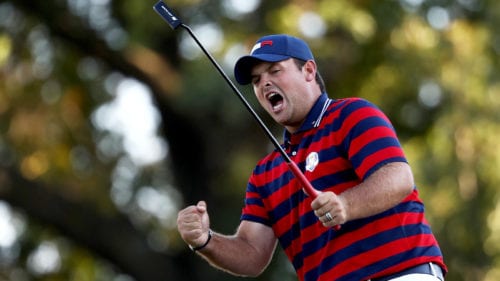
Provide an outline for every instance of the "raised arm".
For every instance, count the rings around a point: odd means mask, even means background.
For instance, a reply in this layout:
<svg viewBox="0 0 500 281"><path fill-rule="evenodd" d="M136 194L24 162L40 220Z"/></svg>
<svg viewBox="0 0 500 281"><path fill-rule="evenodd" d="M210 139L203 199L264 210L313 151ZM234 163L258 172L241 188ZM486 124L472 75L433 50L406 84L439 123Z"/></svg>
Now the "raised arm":
<svg viewBox="0 0 500 281"><path fill-rule="evenodd" d="M277 241L271 228L263 224L247 221L242 221L234 235L223 235L218 233L212 232L210 240L203 248L196 252L209 262L212 266L230 273L234 275L254 277L260 275L269 263L272 257ZM195 206L190 206L179 212L177 222L179 231L185 242L195 248L205 244L208 239L209 233L209 218L205 202L201 201Z"/></svg>

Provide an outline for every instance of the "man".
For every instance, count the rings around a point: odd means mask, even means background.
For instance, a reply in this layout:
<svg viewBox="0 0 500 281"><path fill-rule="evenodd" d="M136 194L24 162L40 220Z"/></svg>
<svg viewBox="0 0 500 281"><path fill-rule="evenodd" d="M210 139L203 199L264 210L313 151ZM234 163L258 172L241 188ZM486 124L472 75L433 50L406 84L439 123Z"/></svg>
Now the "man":
<svg viewBox="0 0 500 281"><path fill-rule="evenodd" d="M242 85L251 83L260 105L285 129L284 148L291 158L301 169L320 194L313 200L304 192L277 151L272 152L258 163L249 180L240 224L235 234L227 235L211 232L206 202L202 201L179 212L177 222L180 235L189 246L214 266L235 275L257 276L267 267L278 241L302 280L442 280L446 269L439 246L424 217L424 209L413 181L413 176L391 123L381 111L369 102L359 98L333 99L328 98L313 56L305 41L286 35L269 35L258 40L250 55L240 58L235 65L235 78Z"/></svg>

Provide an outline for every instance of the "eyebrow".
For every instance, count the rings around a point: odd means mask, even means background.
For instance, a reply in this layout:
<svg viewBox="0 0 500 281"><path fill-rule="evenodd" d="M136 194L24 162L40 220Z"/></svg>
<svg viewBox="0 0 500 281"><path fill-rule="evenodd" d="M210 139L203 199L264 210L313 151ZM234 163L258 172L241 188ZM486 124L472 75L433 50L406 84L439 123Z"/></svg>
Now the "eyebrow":
<svg viewBox="0 0 500 281"><path fill-rule="evenodd" d="M266 68L265 69L263 72L269 71L272 67L279 63L280 62L263 62L260 64L269 63L268 67ZM259 76L260 74L261 73L257 74L254 74L253 71L250 74L251 80L255 79L254 78Z"/></svg>

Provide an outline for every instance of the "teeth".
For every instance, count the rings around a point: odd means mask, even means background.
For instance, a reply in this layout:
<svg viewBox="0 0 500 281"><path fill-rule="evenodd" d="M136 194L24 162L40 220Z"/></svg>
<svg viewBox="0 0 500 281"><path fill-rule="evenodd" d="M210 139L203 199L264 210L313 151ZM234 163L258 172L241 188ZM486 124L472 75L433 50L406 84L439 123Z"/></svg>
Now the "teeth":
<svg viewBox="0 0 500 281"><path fill-rule="evenodd" d="M273 92L274 93L270 93L267 97L268 100L272 99L274 96L279 95L277 93Z"/></svg>

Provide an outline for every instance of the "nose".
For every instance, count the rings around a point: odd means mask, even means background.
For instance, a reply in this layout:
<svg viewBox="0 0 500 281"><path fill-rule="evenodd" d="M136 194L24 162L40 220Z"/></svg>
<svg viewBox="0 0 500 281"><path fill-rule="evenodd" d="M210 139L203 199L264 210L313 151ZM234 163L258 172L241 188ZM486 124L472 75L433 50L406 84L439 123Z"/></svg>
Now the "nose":
<svg viewBox="0 0 500 281"><path fill-rule="evenodd" d="M269 80L265 74L260 74L256 82L253 83L254 90L255 89L263 89L267 87L272 86L272 84L270 80Z"/></svg>
<svg viewBox="0 0 500 281"><path fill-rule="evenodd" d="M267 75L264 74L260 76L259 79L258 83L254 84L254 90L256 94L259 93L263 95L267 90L273 86L272 82L269 80Z"/></svg>
<svg viewBox="0 0 500 281"><path fill-rule="evenodd" d="M273 87L273 83L268 79L265 79L263 76L256 87L258 88L260 92L264 93L266 92Z"/></svg>
<svg viewBox="0 0 500 281"><path fill-rule="evenodd" d="M259 84L264 87L267 87L272 85L271 80L270 82L269 75L266 73L262 73L260 77L260 81L259 81L260 83Z"/></svg>

